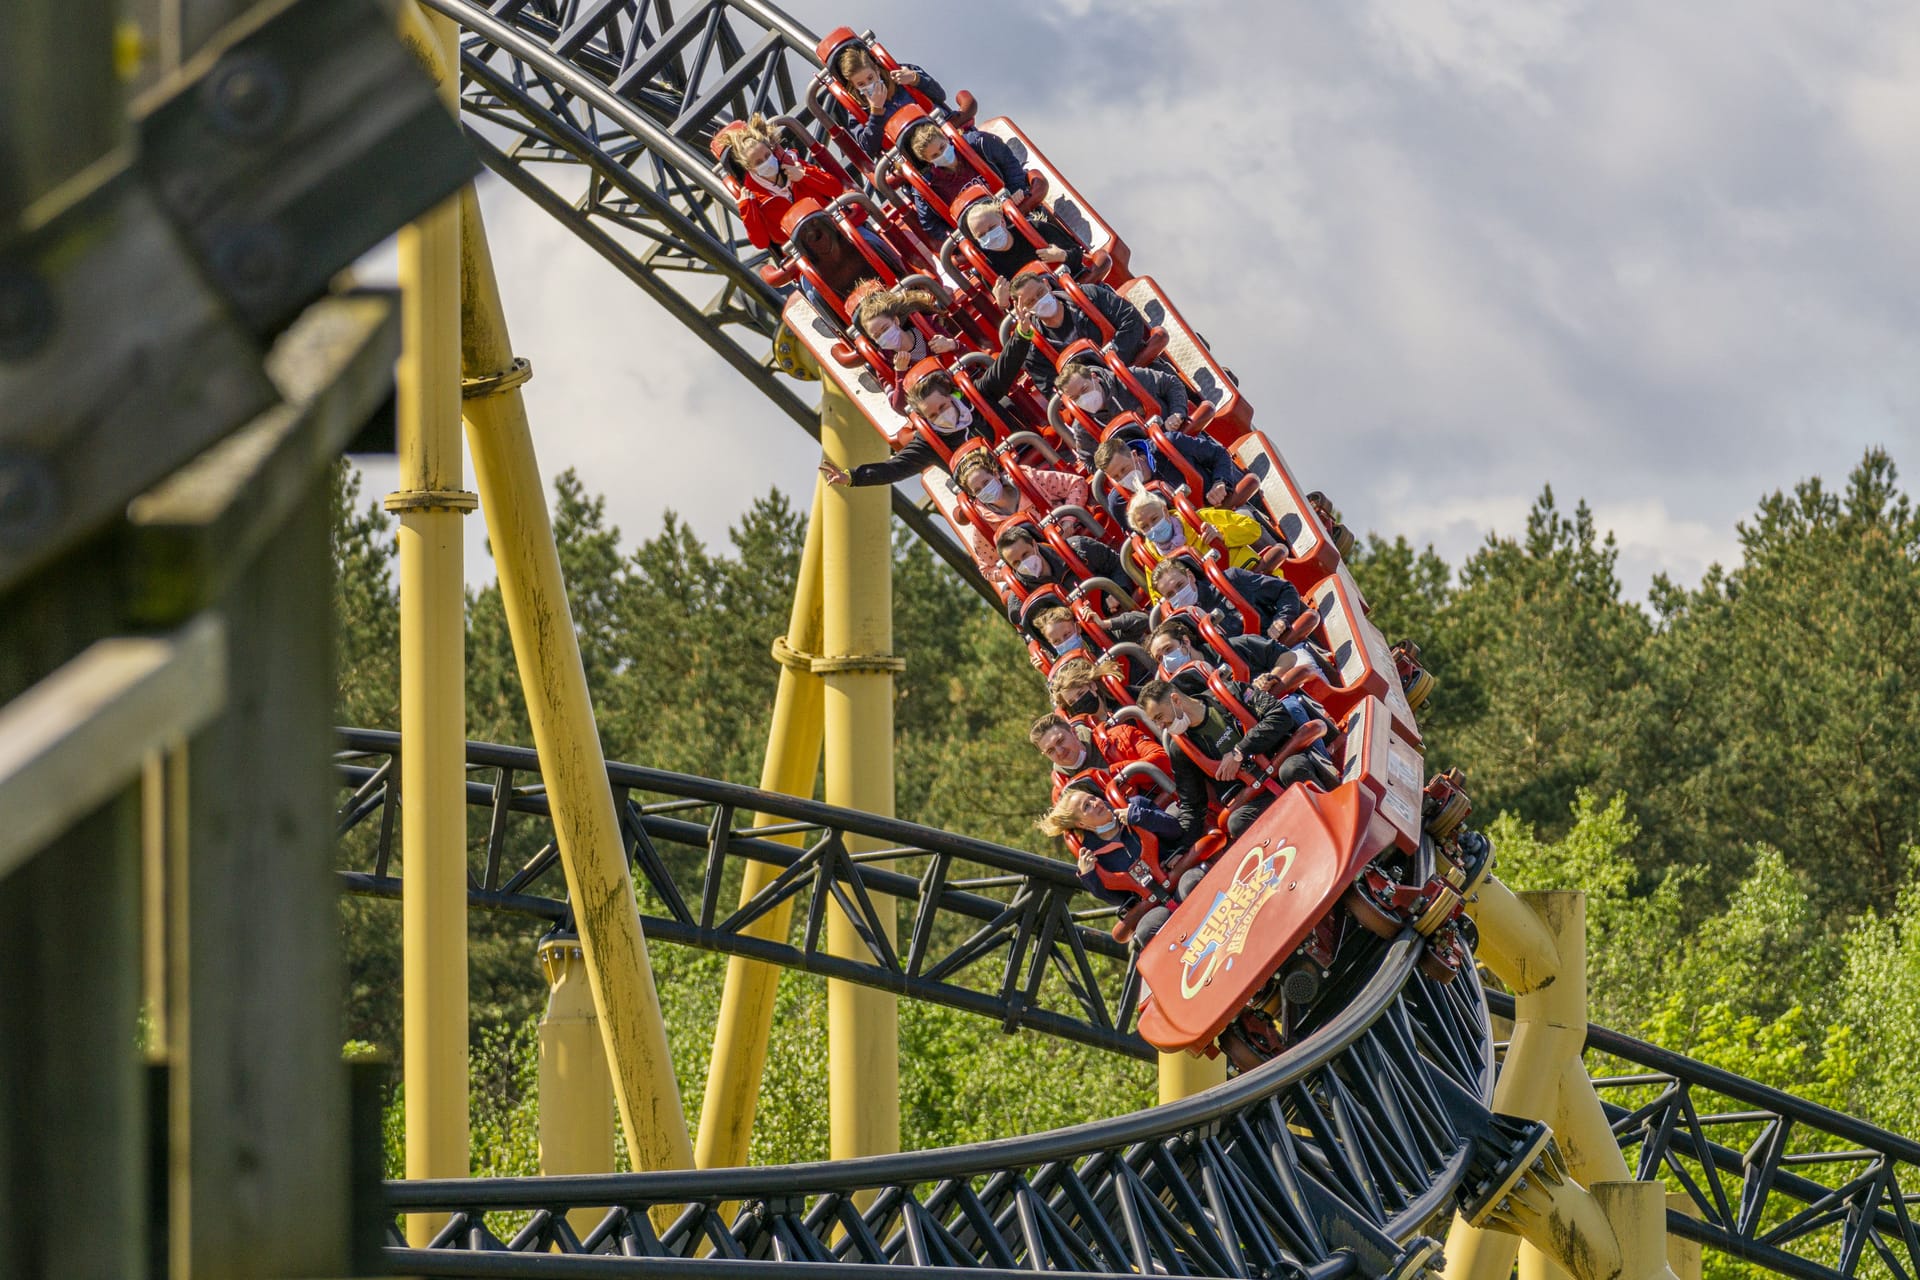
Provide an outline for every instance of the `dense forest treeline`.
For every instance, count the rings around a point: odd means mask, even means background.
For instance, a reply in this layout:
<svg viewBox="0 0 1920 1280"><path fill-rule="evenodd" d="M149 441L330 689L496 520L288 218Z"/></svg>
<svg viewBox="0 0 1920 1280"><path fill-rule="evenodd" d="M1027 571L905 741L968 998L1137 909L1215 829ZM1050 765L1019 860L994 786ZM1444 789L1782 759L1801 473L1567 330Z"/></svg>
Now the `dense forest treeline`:
<svg viewBox="0 0 1920 1280"><path fill-rule="evenodd" d="M1459 566L1397 538L1371 537L1353 566L1388 639L1415 638L1440 684L1423 717L1431 768L1462 767L1509 884L1588 889L1595 1019L1910 1133L1920 1132L1920 1024L1911 1016L1920 984L1920 525L1888 455L1870 452L1838 488L1813 478L1765 498L1740 528L1740 559L1687 588L1657 579L1644 606L1623 596L1613 542L1582 503L1569 513L1544 491L1521 532L1494 534ZM569 472L554 482L554 523L608 757L754 783L777 675L767 647L785 626L805 517L778 491L756 501L723 548L705 547L675 515L629 553L586 484ZM895 644L908 663L898 688L898 812L905 818L1050 853L1030 823L1046 802L1045 772L1024 731L1043 704L1042 685L1007 626L923 547L904 537L895 545ZM916 1146L1014 1132L1130 1109L1152 1099L1151 1070L942 1011L902 1005L905 1141ZM495 1170L531 1167L529 1030L544 998L524 924L476 919L472 963L476 1036L476 1164ZM339 718L350 725L397 725L397 636L390 522L343 467L334 522L340 616ZM814 979L787 975L755 1159L824 1155L824 996ZM499 594L491 586L468 596L469 737L524 744L530 740ZM342 909L353 982L347 1034L398 1049L397 906L348 900ZM722 962L665 945L656 949L688 1114L696 1117Z"/></svg>

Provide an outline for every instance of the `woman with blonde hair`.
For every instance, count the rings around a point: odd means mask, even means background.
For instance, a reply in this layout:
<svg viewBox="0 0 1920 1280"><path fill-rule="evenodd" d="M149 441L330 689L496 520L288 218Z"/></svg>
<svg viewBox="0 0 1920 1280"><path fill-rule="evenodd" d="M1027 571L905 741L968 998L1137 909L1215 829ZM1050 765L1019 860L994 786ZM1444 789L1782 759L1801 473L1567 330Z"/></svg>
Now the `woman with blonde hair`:
<svg viewBox="0 0 1920 1280"><path fill-rule="evenodd" d="M827 206L843 192L842 183L826 170L806 162L798 152L785 146L777 128L758 113L749 119L728 124L714 138L714 152L725 169L738 185L737 209L750 240L759 249L786 241L781 222L797 200L811 199Z"/></svg>
<svg viewBox="0 0 1920 1280"><path fill-rule="evenodd" d="M931 291L902 284L887 288L875 281L856 289L848 304L856 326L873 345L887 355L896 374L903 373L930 354L945 355L956 351L959 345L949 333L943 307ZM925 316L937 333L929 340L913 322L913 316Z"/></svg>
<svg viewBox="0 0 1920 1280"><path fill-rule="evenodd" d="M1185 847L1180 821L1141 797L1132 798L1124 811L1117 812L1091 788L1069 784L1052 808L1035 823L1044 834L1063 839L1074 854L1078 878L1089 893L1128 912L1147 900L1156 903L1136 921L1132 936L1141 943L1151 938L1171 915L1172 907L1204 879L1203 868L1189 868L1174 885L1163 865Z"/></svg>

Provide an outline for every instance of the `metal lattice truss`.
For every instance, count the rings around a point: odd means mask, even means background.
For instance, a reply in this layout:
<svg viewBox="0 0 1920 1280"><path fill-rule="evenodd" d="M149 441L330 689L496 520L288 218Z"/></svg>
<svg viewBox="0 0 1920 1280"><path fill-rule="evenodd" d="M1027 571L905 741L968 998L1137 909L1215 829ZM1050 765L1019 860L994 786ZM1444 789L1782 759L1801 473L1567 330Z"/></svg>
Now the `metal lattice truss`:
<svg viewBox="0 0 1920 1280"><path fill-rule="evenodd" d="M648 938L745 956L988 1015L1010 1030L1023 1027L1146 1059L1153 1050L1129 1030L1136 995L1125 948L1107 931L1113 908L1075 909L1082 889L1070 864L954 834L722 782L613 763L609 771ZM468 802L488 812L484 849L477 854L469 891L471 907L525 914L561 924L569 919L565 885L535 751L476 743L468 745ZM398 734L348 729L335 763L345 794L337 817L344 857L343 888L355 894L398 898ZM823 948L827 916L842 910L856 923L865 954L838 958ZM738 890L748 861L777 868L774 882L743 906ZM749 930L782 903L793 906L794 924L785 938L762 938ZM878 913L902 912L903 949L889 945ZM850 835L883 842L879 850L848 852Z"/></svg>
<svg viewBox="0 0 1920 1280"><path fill-rule="evenodd" d="M1472 976L1438 987L1417 970L1418 944L1411 936L1390 948L1373 977L1338 1016L1281 1059L1208 1094L1126 1117L976 1146L812 1165L550 1179L504 1179L389 1183L389 1208L452 1215L428 1249L405 1249L396 1230L388 1257L398 1272L425 1275L653 1275L698 1262L701 1276L762 1276L779 1267L967 1268L973 1275L1055 1270L1098 1274L1310 1277L1411 1275L1438 1253L1433 1238L1463 1188L1537 1149L1539 1130L1491 1115L1491 1044L1482 992ZM569 1211L596 1210L597 1224L582 1233L569 1224ZM599 1268L578 1257L603 1254Z"/></svg>
<svg viewBox="0 0 1920 1280"><path fill-rule="evenodd" d="M1806 1280L1849 1279L1864 1272L1908 1280L1920 1275L1920 1235L1913 1218L1920 1199L1920 1142L1601 1026L1589 1026L1586 1044L1596 1071L1609 1071L1595 1079L1615 1134L1638 1179L1660 1179L1692 1201L1690 1211L1670 1210L1668 1230L1780 1274ZM1489 999L1496 1013L1511 1014L1511 997L1495 994Z"/></svg>
<svg viewBox="0 0 1920 1280"><path fill-rule="evenodd" d="M694 333L793 420L817 437L818 414L769 363L784 297L757 274L768 253L752 246L705 149L718 125L759 112L773 117L795 113L808 79L817 71L813 37L770 6L739 0L684 4L658 0L468 3L463 0L425 0L461 26L462 117L486 166L568 228ZM978 590L987 590L969 556L945 533L935 515L894 489L894 513Z"/></svg>

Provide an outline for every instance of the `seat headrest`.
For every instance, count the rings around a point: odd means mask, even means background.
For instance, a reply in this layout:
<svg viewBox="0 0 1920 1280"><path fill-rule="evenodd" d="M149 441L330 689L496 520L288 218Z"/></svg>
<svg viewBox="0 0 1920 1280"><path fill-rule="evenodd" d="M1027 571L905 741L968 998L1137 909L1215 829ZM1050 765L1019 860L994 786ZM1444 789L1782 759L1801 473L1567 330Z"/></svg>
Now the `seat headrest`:
<svg viewBox="0 0 1920 1280"><path fill-rule="evenodd" d="M889 119L883 132L888 146L898 147L902 138L909 129L918 124L930 120L926 112L916 106L902 108Z"/></svg>
<svg viewBox="0 0 1920 1280"><path fill-rule="evenodd" d="M956 227L961 227L964 214L969 207L981 200L992 198L993 194L984 184L976 181L968 184L950 202L949 214Z"/></svg>
<svg viewBox="0 0 1920 1280"><path fill-rule="evenodd" d="M736 135L743 132L748 128L745 122L735 120L721 127L714 135L709 146L710 154L716 161L722 159L729 149Z"/></svg>
<svg viewBox="0 0 1920 1280"><path fill-rule="evenodd" d="M804 198L794 202L782 217L780 225L783 235L790 240L800 224L814 216L824 214L825 210L819 201L811 198Z"/></svg>
<svg viewBox="0 0 1920 1280"><path fill-rule="evenodd" d="M840 26L829 33L816 45L816 57L831 73L834 58L845 45L859 42L859 38L850 26Z"/></svg>

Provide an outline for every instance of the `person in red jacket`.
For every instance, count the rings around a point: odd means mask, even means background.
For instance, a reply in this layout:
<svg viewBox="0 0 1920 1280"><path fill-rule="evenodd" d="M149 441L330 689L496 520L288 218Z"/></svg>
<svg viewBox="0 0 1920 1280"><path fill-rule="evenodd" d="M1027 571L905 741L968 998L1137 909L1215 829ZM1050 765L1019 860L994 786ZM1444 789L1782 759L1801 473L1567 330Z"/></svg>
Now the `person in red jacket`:
<svg viewBox="0 0 1920 1280"><path fill-rule="evenodd" d="M738 186L737 208L748 237L758 249L787 241L781 221L797 199L812 199L826 206L844 191L840 182L825 170L805 162L797 151L783 147L775 128L757 113L745 122L736 121L722 129L715 139L715 151Z"/></svg>
<svg viewBox="0 0 1920 1280"><path fill-rule="evenodd" d="M1134 762L1151 764L1171 778L1172 768L1168 752L1150 732L1136 725L1123 722L1106 726L1097 733L1087 724L1076 724L1057 710L1039 716L1030 727L1030 742L1052 762L1055 793L1072 777L1092 768L1114 772Z"/></svg>

